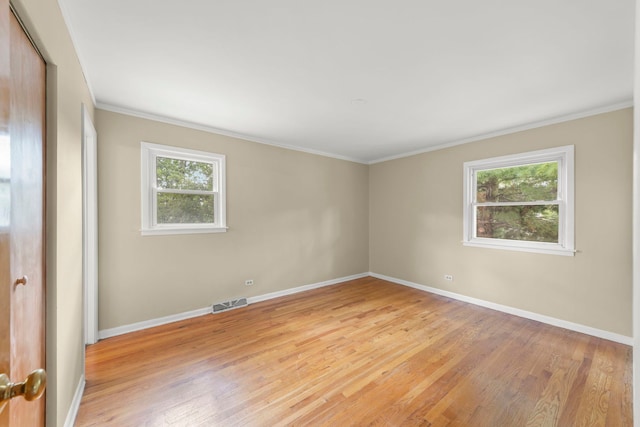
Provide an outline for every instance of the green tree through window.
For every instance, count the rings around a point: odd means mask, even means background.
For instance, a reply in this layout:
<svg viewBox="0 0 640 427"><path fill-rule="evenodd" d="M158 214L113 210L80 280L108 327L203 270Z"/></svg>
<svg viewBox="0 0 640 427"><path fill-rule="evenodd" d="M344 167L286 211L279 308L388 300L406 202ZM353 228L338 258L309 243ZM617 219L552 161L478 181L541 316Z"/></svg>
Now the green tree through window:
<svg viewBox="0 0 640 427"><path fill-rule="evenodd" d="M556 202L558 197L558 163L553 161L544 163L478 171L476 180L477 184L477 193L476 232L478 237L545 242L558 242L558 206Z"/></svg>
<svg viewBox="0 0 640 427"><path fill-rule="evenodd" d="M157 202L157 223L162 224L172 224L211 223L215 222L214 213L214 194L210 194L213 190L213 165L209 163L162 157L156 157L156 183L158 191Z"/></svg>

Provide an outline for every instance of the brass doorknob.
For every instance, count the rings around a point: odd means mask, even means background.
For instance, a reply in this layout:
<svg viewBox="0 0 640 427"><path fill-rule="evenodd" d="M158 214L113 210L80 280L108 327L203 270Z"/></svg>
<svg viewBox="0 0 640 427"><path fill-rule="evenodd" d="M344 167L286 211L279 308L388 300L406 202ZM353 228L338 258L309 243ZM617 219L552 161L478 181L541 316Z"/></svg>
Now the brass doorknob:
<svg viewBox="0 0 640 427"><path fill-rule="evenodd" d="M25 275L15 281L15 284L18 285L22 285L26 286L28 282L28 277Z"/></svg>
<svg viewBox="0 0 640 427"><path fill-rule="evenodd" d="M11 383L8 376L5 374L0 374L0 404L16 396L23 396L25 400L30 401L38 399L45 391L47 379L46 373L44 369L37 369L27 376L26 380L24 382L16 383Z"/></svg>

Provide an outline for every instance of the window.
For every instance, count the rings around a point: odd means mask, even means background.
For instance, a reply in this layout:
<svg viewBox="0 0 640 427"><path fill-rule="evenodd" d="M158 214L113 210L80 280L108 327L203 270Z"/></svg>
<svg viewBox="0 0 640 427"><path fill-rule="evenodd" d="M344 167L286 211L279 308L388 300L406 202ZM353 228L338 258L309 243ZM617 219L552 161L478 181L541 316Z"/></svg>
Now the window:
<svg viewBox="0 0 640 427"><path fill-rule="evenodd" d="M226 231L225 208L225 155L141 142L142 188L142 235L165 234L209 233Z"/></svg>
<svg viewBox="0 0 640 427"><path fill-rule="evenodd" d="M570 256L574 254L574 179L573 174L574 146L556 148L469 162L464 163L464 245L557 254Z"/></svg>

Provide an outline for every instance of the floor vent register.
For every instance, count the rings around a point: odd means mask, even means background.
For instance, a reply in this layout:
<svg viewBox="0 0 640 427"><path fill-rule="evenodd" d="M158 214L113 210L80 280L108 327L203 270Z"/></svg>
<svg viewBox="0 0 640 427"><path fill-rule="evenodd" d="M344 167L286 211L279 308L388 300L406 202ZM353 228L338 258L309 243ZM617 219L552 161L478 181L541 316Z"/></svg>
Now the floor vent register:
<svg viewBox="0 0 640 427"><path fill-rule="evenodd" d="M217 313L227 311L238 308L248 306L247 298L239 298L239 299L222 302L213 304L212 312Z"/></svg>

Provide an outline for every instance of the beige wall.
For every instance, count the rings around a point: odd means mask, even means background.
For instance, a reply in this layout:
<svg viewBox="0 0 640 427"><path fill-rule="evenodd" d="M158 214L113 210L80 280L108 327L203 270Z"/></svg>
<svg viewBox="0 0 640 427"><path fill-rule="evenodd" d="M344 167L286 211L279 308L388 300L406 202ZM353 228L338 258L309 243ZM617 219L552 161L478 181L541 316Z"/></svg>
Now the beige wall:
<svg viewBox="0 0 640 427"><path fill-rule="evenodd" d="M631 194L632 110L627 109L368 166L282 149L100 110L96 110L99 136L100 224L100 329L107 329L205 307L211 303L241 296L253 296L368 271L410 281L631 337ZM466 161L570 144L576 146L576 246L579 252L573 257L462 247L462 164ZM223 234L140 237L140 140L227 154L229 232ZM244 279L255 279L255 287L244 287ZM443 274L454 274L454 282L443 281ZM603 203L611 207L607 212L599 208Z"/></svg>
<svg viewBox="0 0 640 427"><path fill-rule="evenodd" d="M572 322L632 337L631 230L632 196L632 109L614 112L525 131L377 164L370 166L370 267L373 272ZM576 247L579 252L573 257L498 250L462 246L462 192L463 162L564 145L575 145L576 183ZM444 282L443 274L453 274L454 282Z"/></svg>
<svg viewBox="0 0 640 427"><path fill-rule="evenodd" d="M81 158L81 104L85 104L93 115L93 103L58 4L55 0L14 0L14 5L47 62L47 228L47 370L48 374L47 403L47 426L63 425L84 370L82 324L82 251Z"/></svg>
<svg viewBox="0 0 640 427"><path fill-rule="evenodd" d="M249 297L360 273L368 272L368 166L260 144L97 109L96 116L98 134L99 184L99 326L102 330L206 307L213 303L239 297ZM140 141L214 152L226 155L227 179L227 220L229 229L227 233L187 235L141 236L140 163ZM254 279L255 286L244 286L245 279Z"/></svg>

